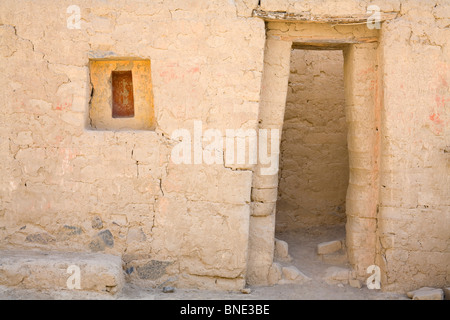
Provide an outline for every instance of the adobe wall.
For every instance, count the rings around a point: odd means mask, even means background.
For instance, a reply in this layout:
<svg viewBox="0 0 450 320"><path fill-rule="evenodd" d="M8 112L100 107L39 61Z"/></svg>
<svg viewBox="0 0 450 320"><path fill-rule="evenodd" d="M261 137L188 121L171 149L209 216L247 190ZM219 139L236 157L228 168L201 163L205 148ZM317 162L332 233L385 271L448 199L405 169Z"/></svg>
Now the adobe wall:
<svg viewBox="0 0 450 320"><path fill-rule="evenodd" d="M408 1L402 4L401 11L402 17L383 25L381 43L382 49L384 77L384 98L382 112L381 160L379 226L379 240L380 264L384 264L386 287L393 290L416 287L427 283L431 286L439 286L450 282L450 181L449 152L450 132L449 128L450 94L449 88L450 72L450 51L449 40L450 7L447 1L437 1L436 3Z"/></svg>
<svg viewBox="0 0 450 320"><path fill-rule="evenodd" d="M259 1L249 0L223 1L76 1L81 10L81 29L67 29L68 9L74 1L6 0L0 2L0 140L0 249L17 248L111 253L122 256L131 280L158 284L175 276L177 286L226 289L240 289L248 282L265 285L273 254L273 240L278 178L258 175L258 166L213 164L175 164L171 159L171 150L180 140L170 138L175 129L185 128L192 131L196 120L202 121L203 129L212 128L224 133L226 129L282 128L286 90L275 99L263 89L272 80L279 89L287 88L291 40L267 39L264 20L251 16ZM397 18L382 23L377 44L357 46L345 53L347 61L361 61L362 71L347 65L347 84L363 81L368 86L347 92L355 103L371 101L376 108L346 116L349 130L356 132L348 141L350 157L358 160L350 163L349 191L347 197L347 217L347 242L353 266L362 278L368 264L378 264L382 270L383 290L405 290L425 286L442 286L450 281L449 139L448 122L449 111L450 9L447 1L386 0L376 2L384 12L398 12ZM89 59L119 59L128 57L150 59L156 130L124 131L92 130L89 124L90 83L89 78ZM365 14L368 1L329 1L260 0L260 10L283 11L325 18ZM369 158L357 158L360 146L373 146ZM370 119L369 126L357 126L352 117L362 118L367 115ZM307 22L296 33L307 34L318 25ZM277 78L265 80L263 72L277 72ZM359 181L370 182L366 190L359 187Z"/></svg>
<svg viewBox="0 0 450 320"><path fill-rule="evenodd" d="M251 17L250 1L240 2L236 5L228 1L33 1L5 1L0 3L1 108L0 173L0 248L17 248L110 253L123 256L126 270L134 270L130 277L140 283L161 283L170 278L179 286L226 289L240 289L245 283L250 206L251 171L226 168L223 164L178 165L171 161L171 151L178 141L171 139L172 131L181 128L192 130L194 120L202 121L204 131L209 127L219 130L256 127L265 36L264 21ZM150 60L156 121L156 130L121 131L93 130L89 123L89 105L91 93L89 71L89 59L119 59L128 57ZM81 10L81 29L69 29L67 8L75 3Z"/></svg>
<svg viewBox="0 0 450 320"><path fill-rule="evenodd" d="M442 286L449 283L450 240L449 179L448 155L449 135L449 78L450 48L447 40L450 36L450 7L446 1L338 1L284 1L262 0L261 9L267 11L283 11L313 19L364 14L369 3L377 4L383 13L397 12L397 18L382 23L379 38L379 46L377 50L378 70L368 69L364 72L347 72L349 82L375 78L365 93L375 90L379 93L373 112L368 113L376 126L372 128L380 132L372 136L379 148L372 151L380 158L362 159L359 164L376 165L378 170L369 175L364 166L353 169L353 177L375 183L371 189L364 193L352 177L352 160L350 166L349 191L347 195L347 245L353 244L361 257L366 255L367 259L353 265L362 276L364 266L372 262L381 267L383 290L407 290L427 285ZM379 200L369 205L376 208L375 214L363 210L358 206L348 207L349 200L361 201L361 196ZM350 155L359 137L350 135L348 142ZM360 211L361 217L349 215L348 211ZM357 100L364 101L365 94L356 94ZM375 232L376 236L364 237ZM376 252L367 253L375 248Z"/></svg>

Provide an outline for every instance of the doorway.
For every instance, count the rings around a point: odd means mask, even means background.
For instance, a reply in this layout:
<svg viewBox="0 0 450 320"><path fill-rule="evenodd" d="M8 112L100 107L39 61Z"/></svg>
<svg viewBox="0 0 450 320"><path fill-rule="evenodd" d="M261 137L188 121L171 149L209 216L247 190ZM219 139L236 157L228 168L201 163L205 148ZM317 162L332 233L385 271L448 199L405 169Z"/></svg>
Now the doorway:
<svg viewBox="0 0 450 320"><path fill-rule="evenodd" d="M303 214L308 223L315 223L317 218L326 217L327 223L342 223L340 227L349 264L358 277L365 278L367 267L374 264L382 265L381 257L377 249L377 211L379 195L380 122L382 101L381 87L382 70L378 66L378 57L381 53L378 44L378 31L369 29L364 25L348 25L336 27L325 23L318 24L282 22L267 22L266 40L259 112L259 129L275 129L288 131L289 121L284 125L285 119L289 119L289 110L285 110L291 73L291 55L299 49L331 50L343 53L343 80L345 107L345 119L347 134L348 166L348 186L346 192L344 182L338 192L345 193L345 201L320 214ZM282 160L280 176L262 176L259 163L253 171L252 200L252 213L250 220L247 278L248 284L267 284L269 271L273 263L276 231L289 226L283 225L283 217L278 218L279 209L289 212L289 206L278 201L278 186L287 183L282 172L287 166L286 156ZM316 133L313 142L325 137L324 133ZM313 127L303 117L304 126ZM293 217L301 222L302 214ZM320 71L316 77L321 80ZM344 135L339 138L341 142Z"/></svg>
<svg viewBox="0 0 450 320"><path fill-rule="evenodd" d="M345 205L349 171L347 141L347 128L345 115L344 71L343 50L307 50L293 49L291 54L290 71L280 149L280 160L276 222L276 232L280 232L310 227L344 225L346 220Z"/></svg>
<svg viewBox="0 0 450 320"><path fill-rule="evenodd" d="M288 243L290 254L300 269L307 273L317 272L321 267L320 262L332 263L336 265L346 264L345 250L339 250L333 255L320 256L316 254L316 244L334 240L345 242L345 230L346 214L345 207L349 176L349 169L347 139L347 127L345 111L344 70L344 58L342 49L324 50L316 47L299 49L293 46L290 59L290 69L283 126L280 145L280 160L276 214L275 237Z"/></svg>

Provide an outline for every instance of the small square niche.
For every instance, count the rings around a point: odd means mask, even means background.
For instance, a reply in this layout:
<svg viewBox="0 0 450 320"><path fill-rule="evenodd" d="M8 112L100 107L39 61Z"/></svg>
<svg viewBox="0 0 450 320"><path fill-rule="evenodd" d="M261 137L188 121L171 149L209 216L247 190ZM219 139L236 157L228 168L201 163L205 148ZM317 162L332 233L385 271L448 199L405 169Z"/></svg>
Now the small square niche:
<svg viewBox="0 0 450 320"><path fill-rule="evenodd" d="M150 60L90 60L90 78L92 89L92 95L89 110L89 115L90 125L92 129L108 130L153 130L155 127L155 121L152 88Z"/></svg>

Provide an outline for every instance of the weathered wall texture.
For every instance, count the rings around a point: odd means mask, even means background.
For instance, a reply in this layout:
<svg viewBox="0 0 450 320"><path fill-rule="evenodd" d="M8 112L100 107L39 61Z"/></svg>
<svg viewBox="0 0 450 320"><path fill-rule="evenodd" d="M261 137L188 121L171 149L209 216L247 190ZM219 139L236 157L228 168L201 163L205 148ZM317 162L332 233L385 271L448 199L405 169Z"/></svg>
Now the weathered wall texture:
<svg viewBox="0 0 450 320"><path fill-rule="evenodd" d="M410 1L402 3L401 17L384 24L380 44L382 49L384 82L384 99L382 108L380 193L379 224L379 237L378 248L385 271L385 282L389 289L412 288L425 283L435 286L450 282L450 129L450 42L450 4L446 1L421 2Z"/></svg>
<svg viewBox="0 0 450 320"><path fill-rule="evenodd" d="M273 242L278 176L261 176L253 167L216 164L177 165L170 159L172 147L180 141L169 139L174 130L182 128L192 131L195 120L202 120L203 130L214 128L225 134L225 129L283 128L291 42L331 33L333 38L351 39L354 34L377 36L377 42L354 44L345 52L346 104L352 107L347 115L350 178L347 196L347 242L353 267L363 277L367 264L377 263L382 268L383 290L413 289L419 286L440 286L449 283L450 240L449 161L450 6L447 1L383 0L376 2L384 12L397 11L397 18L383 23L380 31L364 31L364 24L344 27L312 23L275 24L278 31L266 34L264 21L251 15L258 4L255 0L218 1L198 0L140 1L76 1L81 10L81 29L67 29L68 9L74 1L4 0L0 3L0 241L0 249L11 248L106 252L121 256L132 280L160 283L173 276L178 286L229 289L240 289L246 282L265 284L273 257ZM119 59L124 58L150 59L155 113L155 130L129 131L89 130L89 106L90 96L89 59ZM330 1L261 0L261 10L286 11L324 18L365 14L368 1ZM281 33L295 31L285 39Z"/></svg>
<svg viewBox="0 0 450 320"><path fill-rule="evenodd" d="M36 248L69 251L90 251L111 253L123 256L127 268L135 267L131 277L160 283L175 274L177 285L230 289L243 287L246 268L251 179L251 170L234 171L221 165L177 165L170 161L170 153L174 144L169 138L174 129L185 128L191 131L193 120L202 120L205 131L208 127L222 130L256 125L261 77L264 41L264 21L249 17L251 12L241 0L237 5L226 1L60 1L6 1L0 3L1 138L0 143L1 200L0 213L0 248ZM89 58L121 59L125 57L151 60L156 126L155 131L112 131L90 130L88 112L90 96ZM67 29L67 8L75 3L81 10L81 29Z"/></svg>
<svg viewBox="0 0 450 320"><path fill-rule="evenodd" d="M401 290L415 288L425 285L441 286L450 282L450 257L449 158L449 105L450 49L448 41L450 34L450 4L445 0L431 1L396 0L376 1L320 1L262 0L261 9L269 11L283 11L300 14L307 18L327 18L364 15L368 4L373 3L378 5L382 12L397 12L397 17L382 24L379 36L379 45L376 51L377 69L373 69L366 60L368 68L360 70L347 66L347 84L368 81L368 86L364 91L364 85L356 92L352 89L354 100L345 102L351 106L372 99L375 107L369 112L353 112L347 115L347 121L353 129L362 134L350 136L348 141L349 151L358 161L354 162L350 159L350 183L347 198L347 211L359 212L359 216L347 215L347 244L354 245L354 254L364 259L355 265L359 274L363 273L365 264L374 263L382 268L382 285L385 290ZM356 49L346 52L346 60L360 59L363 66L366 59ZM369 144L375 146L369 159L358 157L358 153L364 150ZM348 207L349 202L363 204L363 198L372 199L366 203L369 208L377 207L376 211L367 211L360 205ZM358 186L358 181L370 182L366 190ZM363 120L366 115L365 125L354 121L353 117ZM292 41L292 39L279 37L279 40ZM373 129L377 132L368 136Z"/></svg>
<svg viewBox="0 0 450 320"><path fill-rule="evenodd" d="M297 229L303 227L334 224L345 222L345 201L348 184L348 167L347 132L346 128L343 65L343 54L341 50L293 50L291 54L291 64L280 152L280 175L277 206L276 229L281 230Z"/></svg>

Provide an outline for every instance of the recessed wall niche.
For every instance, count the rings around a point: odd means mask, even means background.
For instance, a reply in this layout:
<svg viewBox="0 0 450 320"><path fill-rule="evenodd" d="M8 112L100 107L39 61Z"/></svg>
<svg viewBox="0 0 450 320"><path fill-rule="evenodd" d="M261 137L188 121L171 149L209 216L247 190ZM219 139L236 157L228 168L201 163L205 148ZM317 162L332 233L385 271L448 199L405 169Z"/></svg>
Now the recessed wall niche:
<svg viewBox="0 0 450 320"><path fill-rule="evenodd" d="M153 130L155 127L155 121L151 77L151 67L150 60L96 60L92 59L89 63L92 94L89 109L89 121L91 129L110 130Z"/></svg>

